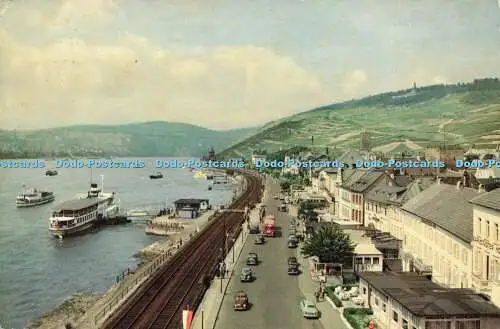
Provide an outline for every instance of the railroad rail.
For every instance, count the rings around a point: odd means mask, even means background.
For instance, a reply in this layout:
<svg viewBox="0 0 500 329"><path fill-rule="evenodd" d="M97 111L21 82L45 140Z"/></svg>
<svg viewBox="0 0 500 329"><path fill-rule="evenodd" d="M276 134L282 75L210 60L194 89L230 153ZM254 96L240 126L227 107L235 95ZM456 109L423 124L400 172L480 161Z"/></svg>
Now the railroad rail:
<svg viewBox="0 0 500 329"><path fill-rule="evenodd" d="M224 212L215 218L195 237L188 242L186 246L172 257L157 274L153 277L141 288L104 324L103 328L108 329L182 329L182 310L186 306L195 311L201 301L210 281L214 276L217 265L226 256L225 252L231 248L234 240L240 233L244 219L241 213ZM242 171L247 181L247 187L241 196L230 205L229 209L244 209L248 205L252 206L260 201L262 190L262 183L260 177L255 174Z"/></svg>

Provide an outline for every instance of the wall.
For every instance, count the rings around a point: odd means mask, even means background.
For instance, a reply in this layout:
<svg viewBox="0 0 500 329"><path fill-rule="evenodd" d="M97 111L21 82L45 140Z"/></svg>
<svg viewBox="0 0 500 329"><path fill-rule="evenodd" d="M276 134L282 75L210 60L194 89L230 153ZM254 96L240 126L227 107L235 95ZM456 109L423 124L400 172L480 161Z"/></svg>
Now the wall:
<svg viewBox="0 0 500 329"><path fill-rule="evenodd" d="M474 232L474 241L472 242L473 250L473 285L476 290L489 294L493 284L500 284L499 276L500 274L500 212L476 205L473 208Z"/></svg>
<svg viewBox="0 0 500 329"><path fill-rule="evenodd" d="M472 285L472 246L464 241L433 224L424 222L419 218L407 212L402 211L404 228L403 247L403 251L412 255L420 259L427 265L432 266L433 276L433 281L442 285L454 288L470 288Z"/></svg>

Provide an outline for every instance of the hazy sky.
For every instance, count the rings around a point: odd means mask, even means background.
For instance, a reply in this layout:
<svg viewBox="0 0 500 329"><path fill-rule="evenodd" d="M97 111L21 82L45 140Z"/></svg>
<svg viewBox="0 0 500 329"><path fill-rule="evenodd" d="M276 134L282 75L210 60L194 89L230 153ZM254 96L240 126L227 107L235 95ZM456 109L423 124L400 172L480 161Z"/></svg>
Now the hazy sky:
<svg viewBox="0 0 500 329"><path fill-rule="evenodd" d="M255 125L321 105L370 94L410 87L414 80L418 85L471 80L476 77L500 76L500 11L497 0L271 0L78 0L67 1L45 0L15 0L0 10L0 98L0 128L37 128L86 123L110 124L155 120L181 121L218 129Z"/></svg>

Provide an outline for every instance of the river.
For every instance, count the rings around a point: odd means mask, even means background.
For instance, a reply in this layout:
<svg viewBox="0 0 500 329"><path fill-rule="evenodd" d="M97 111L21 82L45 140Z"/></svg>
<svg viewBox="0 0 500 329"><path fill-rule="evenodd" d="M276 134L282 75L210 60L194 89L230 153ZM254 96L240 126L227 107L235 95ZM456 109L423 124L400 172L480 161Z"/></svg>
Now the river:
<svg viewBox="0 0 500 329"><path fill-rule="evenodd" d="M138 223L108 227L80 236L59 240L48 234L48 220L52 208L59 203L72 198L79 193L86 193L89 187L91 173L89 169L58 169L59 176L45 176L45 169L0 169L0 328L24 328L30 320L53 309L72 294L85 291L104 292L113 284L117 275L127 268L135 268L139 262L134 256L141 248L154 242L159 238L145 235L143 225ZM121 207L128 209L158 209L166 204L170 206L177 198L208 198L213 206L229 202L234 192L230 189L215 189L209 192L207 180L193 178L193 173L186 169L162 169L166 179L150 180L149 175L159 170L151 168L153 159L146 159L146 168L106 169L92 169L93 182L100 183L100 175L104 175L104 191L116 193L121 202ZM56 194L56 202L34 208L16 209L15 200L23 185L51 190Z"/></svg>

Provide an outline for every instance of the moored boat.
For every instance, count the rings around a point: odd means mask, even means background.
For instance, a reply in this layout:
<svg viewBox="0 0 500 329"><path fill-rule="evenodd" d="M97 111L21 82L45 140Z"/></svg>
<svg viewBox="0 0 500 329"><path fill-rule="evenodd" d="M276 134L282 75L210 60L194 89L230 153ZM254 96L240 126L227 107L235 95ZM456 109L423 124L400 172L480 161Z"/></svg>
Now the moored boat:
<svg viewBox="0 0 500 329"><path fill-rule="evenodd" d="M96 222L98 211L98 201L94 198L80 198L66 201L57 206L53 211L49 221L49 230L51 234L61 239L66 236L78 234L88 230L92 228Z"/></svg>
<svg viewBox="0 0 500 329"><path fill-rule="evenodd" d="M32 188L19 193L16 199L16 207L20 208L37 206L49 203L55 201L55 196L53 192Z"/></svg>
<svg viewBox="0 0 500 329"><path fill-rule="evenodd" d="M53 170L49 169L47 171L46 169L45 175L48 176L54 176L58 175L58 174L57 170Z"/></svg>
<svg viewBox="0 0 500 329"><path fill-rule="evenodd" d="M152 179L160 179L164 177L162 173L161 172L157 172L157 173L149 175L149 178Z"/></svg>
<svg viewBox="0 0 500 329"><path fill-rule="evenodd" d="M105 193L103 190L104 182L104 178L101 174L101 184L100 188L96 183L90 183L90 188L87 194L82 194L78 195L78 198L83 199L95 199L98 203L98 219L109 219L115 217L119 214L119 206L120 200L116 196L115 192L109 193Z"/></svg>

